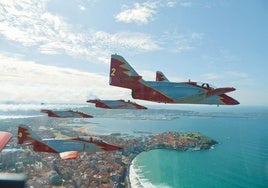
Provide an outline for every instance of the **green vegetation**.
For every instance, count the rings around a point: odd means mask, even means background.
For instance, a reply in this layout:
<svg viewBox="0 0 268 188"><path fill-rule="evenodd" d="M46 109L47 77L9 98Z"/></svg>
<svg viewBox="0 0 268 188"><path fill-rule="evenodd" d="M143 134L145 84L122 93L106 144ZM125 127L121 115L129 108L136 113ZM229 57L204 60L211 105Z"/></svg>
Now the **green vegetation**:
<svg viewBox="0 0 268 188"><path fill-rule="evenodd" d="M207 144L212 145L217 144L217 141L214 140L206 136L205 136L198 132L190 132L188 133L181 133L180 136L181 139L189 139L197 141L202 144Z"/></svg>

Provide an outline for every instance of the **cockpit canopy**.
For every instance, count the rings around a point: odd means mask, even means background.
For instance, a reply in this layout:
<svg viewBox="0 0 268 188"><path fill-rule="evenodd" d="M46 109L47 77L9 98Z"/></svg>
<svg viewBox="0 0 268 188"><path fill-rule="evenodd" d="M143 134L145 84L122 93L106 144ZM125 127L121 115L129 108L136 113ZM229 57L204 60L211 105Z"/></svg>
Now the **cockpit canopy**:
<svg viewBox="0 0 268 188"><path fill-rule="evenodd" d="M87 142L104 143L105 143L103 140L97 137L87 136L79 136L79 140L80 139Z"/></svg>
<svg viewBox="0 0 268 188"><path fill-rule="evenodd" d="M216 87L207 83L197 82L196 81L196 85L206 89L208 89L212 90L216 89Z"/></svg>

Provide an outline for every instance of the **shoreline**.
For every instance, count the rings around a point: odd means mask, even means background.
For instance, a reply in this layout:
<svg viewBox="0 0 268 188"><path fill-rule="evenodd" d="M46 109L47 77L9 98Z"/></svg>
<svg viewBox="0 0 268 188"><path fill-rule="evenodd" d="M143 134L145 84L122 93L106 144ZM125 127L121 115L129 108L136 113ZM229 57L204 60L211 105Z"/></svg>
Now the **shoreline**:
<svg viewBox="0 0 268 188"><path fill-rule="evenodd" d="M159 147L157 148L153 148L143 151L134 154L130 157L129 162L126 167L126 174L125 178L126 188L132 188L131 184L130 173L130 169L133 164L134 159L139 155L144 152L148 152L154 150L167 150L182 151L180 150L169 148L163 147ZM216 144L210 146L210 150L212 147L213 149ZM192 151L199 151L202 149L197 149L199 150L191 150ZM186 151L190 151L190 150L186 150Z"/></svg>
<svg viewBox="0 0 268 188"><path fill-rule="evenodd" d="M131 185L130 173L130 169L133 164L134 159L140 154L144 152L148 152L149 151L158 149L163 150L189 151L198 151L202 150L211 149L215 145L219 143L212 139L197 132L180 133L176 132L167 132L163 133L154 135L152 134L148 137L141 136L139 141L133 141L137 146L133 150L129 151L129 148L124 148L124 152L122 152L122 156L125 156L125 166L126 170L123 176L125 187L129 188L133 187ZM87 126L82 126L73 130L87 135L92 134L89 130ZM102 135L99 135L108 138L113 138L112 134L106 136ZM114 143L118 144L120 143L115 141L118 139L112 139ZM121 134L117 137L121 138ZM144 141L141 141L143 137ZM97 133L92 133L95 134Z"/></svg>
<svg viewBox="0 0 268 188"><path fill-rule="evenodd" d="M82 133L88 135L90 135L90 131L88 131L88 127L84 126L78 128L74 128L74 131Z"/></svg>
<svg viewBox="0 0 268 188"><path fill-rule="evenodd" d="M128 188L132 188L130 178L130 169L131 165L134 165L132 163L133 161L140 153L136 155L131 158L130 163L127 165L126 169L127 167L125 180L127 185L126 187Z"/></svg>
<svg viewBox="0 0 268 188"><path fill-rule="evenodd" d="M133 164L134 159L141 153L156 149L174 150L181 151L193 150L194 151L209 149L217 142L207 137L195 132L186 133L170 132L167 132L154 135L140 135L140 137L133 137L120 134L98 135L98 137L109 143L119 145L124 149L114 152L99 152L89 155L86 153L80 153L78 159L68 160L61 160L57 154L34 152L30 146L19 146L24 150L13 152L2 152L1 155L2 160L6 160L15 159L8 163L3 163L2 167L7 172L12 172L16 165L16 172L24 172L28 177L28 184L31 185L42 182L46 185L54 186L58 183L68 187L78 183L87 187L99 187L104 185L107 187L112 187L112 185L117 185L120 187L133 187L130 177L130 169ZM61 136L76 137L77 133L84 134L89 134L88 126L77 127L65 126L51 126L49 130L41 129L37 126L33 127L40 137L49 136L55 136L55 133L60 133ZM44 176L41 174L50 174L53 172L58 181L52 183L50 176ZM17 140L13 138L9 143L11 147L17 148ZM20 161L24 161L18 163L16 160L20 155ZM77 165L73 166L75 160ZM34 162L38 160L38 165ZM13 134L16 134L15 129Z"/></svg>

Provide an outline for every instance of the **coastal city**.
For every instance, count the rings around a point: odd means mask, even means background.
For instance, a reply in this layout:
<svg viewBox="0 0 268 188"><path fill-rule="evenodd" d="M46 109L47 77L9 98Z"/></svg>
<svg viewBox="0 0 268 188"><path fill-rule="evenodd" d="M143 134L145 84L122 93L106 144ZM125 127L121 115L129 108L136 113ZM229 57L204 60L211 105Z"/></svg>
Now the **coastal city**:
<svg viewBox="0 0 268 188"><path fill-rule="evenodd" d="M268 49L268 0L216 0L91 0L0 0L0 188L268 188Z"/></svg>
<svg viewBox="0 0 268 188"><path fill-rule="evenodd" d="M66 160L62 160L57 154L34 152L31 146L18 146L16 136L11 139L6 149L0 153L0 173L6 173L25 174L26 187L72 187L76 188L81 187L97 187L108 188L113 187L117 188L126 187L131 187L129 179L129 167L132 161L139 153L148 151L154 149L169 149L181 151L195 151L209 149L218 142L197 132L180 133L176 132L166 132L159 134L153 134L145 133L138 137L118 133L114 133L109 135L99 135L100 138L110 143L119 145L124 149L111 152L97 152L93 154L80 153L76 159ZM52 138L58 135L71 137L78 134L82 135L90 135L85 127L54 126L53 128L47 129L36 126L35 130L40 137L45 138ZM8 130L17 135L16 130Z"/></svg>

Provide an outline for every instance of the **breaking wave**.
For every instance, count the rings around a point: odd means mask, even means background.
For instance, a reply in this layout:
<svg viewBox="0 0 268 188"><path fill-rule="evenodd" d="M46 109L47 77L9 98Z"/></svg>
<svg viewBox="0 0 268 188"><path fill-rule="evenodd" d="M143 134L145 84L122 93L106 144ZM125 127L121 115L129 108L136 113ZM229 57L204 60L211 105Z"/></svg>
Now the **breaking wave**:
<svg viewBox="0 0 268 188"><path fill-rule="evenodd" d="M169 186L161 184L157 184L155 185L147 179L145 178L143 174L142 168L140 165L140 167L135 165L135 160L137 159L134 159L131 164L129 170L129 177L131 188L170 188Z"/></svg>

